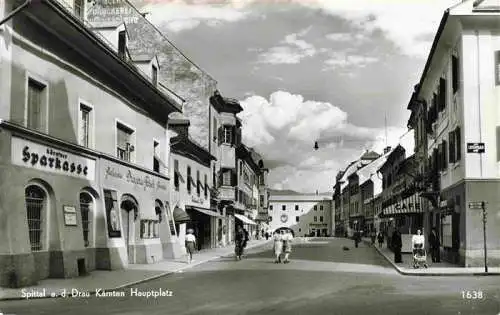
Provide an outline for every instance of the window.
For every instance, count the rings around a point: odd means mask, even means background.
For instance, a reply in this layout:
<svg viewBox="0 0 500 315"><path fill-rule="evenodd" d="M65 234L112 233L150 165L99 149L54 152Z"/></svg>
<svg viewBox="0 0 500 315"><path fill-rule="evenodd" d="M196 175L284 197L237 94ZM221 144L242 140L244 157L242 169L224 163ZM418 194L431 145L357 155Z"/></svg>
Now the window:
<svg viewBox="0 0 500 315"><path fill-rule="evenodd" d="M214 188L219 187L217 186L216 173L216 168L214 164L212 174L213 179L212 177L213 182L212 184Z"/></svg>
<svg viewBox="0 0 500 315"><path fill-rule="evenodd" d="M118 122L116 126L117 130L117 157L122 160L126 161L131 162L131 154L135 149L133 145L131 144L132 140L132 136L134 132L133 130Z"/></svg>
<svg viewBox="0 0 500 315"><path fill-rule="evenodd" d="M320 210L323 211L323 205L320 205Z"/></svg>
<svg viewBox="0 0 500 315"><path fill-rule="evenodd" d="M314 210L317 211L317 205L314 205Z"/></svg>
<svg viewBox="0 0 500 315"><path fill-rule="evenodd" d="M84 18L84 12L85 8L84 6L85 2L84 1L86 0L74 0L74 15L83 20Z"/></svg>
<svg viewBox="0 0 500 315"><path fill-rule="evenodd" d="M273 205L270 205L269 207L269 211L270 209L272 212L273 208Z"/></svg>
<svg viewBox="0 0 500 315"><path fill-rule="evenodd" d="M461 143L462 143L460 127L458 125L455 130L455 138L456 152L455 159L456 161L460 161L461 159Z"/></svg>
<svg viewBox="0 0 500 315"><path fill-rule="evenodd" d="M44 211L44 207L46 204L46 195L44 191L38 186L33 185L26 188L25 192L25 196L27 216L28 227L29 237L30 242L32 251L39 251L43 249L42 243L43 229L42 224L43 222L42 215Z"/></svg>
<svg viewBox="0 0 500 315"><path fill-rule="evenodd" d="M154 140L153 143L153 153L154 151L153 158L153 171L158 172L160 172L160 162L158 157L159 155L158 148L160 143Z"/></svg>
<svg viewBox="0 0 500 315"><path fill-rule="evenodd" d="M82 226L84 246L88 247L90 243L89 240L89 227L91 222L90 217L91 219L91 212L93 201L93 200L89 193L84 192L80 194L80 209L82 220Z"/></svg>
<svg viewBox="0 0 500 315"><path fill-rule="evenodd" d="M179 191L179 175L180 177L179 170L179 162L178 160L174 160L174 186L176 191Z"/></svg>
<svg viewBox="0 0 500 315"><path fill-rule="evenodd" d="M286 205L282 205L282 210L286 210Z"/></svg>
<svg viewBox="0 0 500 315"><path fill-rule="evenodd" d="M296 222L299 222L299 216L296 216Z"/></svg>
<svg viewBox="0 0 500 315"><path fill-rule="evenodd" d="M204 178L204 194L205 198L208 198L208 177L205 173Z"/></svg>
<svg viewBox="0 0 500 315"><path fill-rule="evenodd" d="M189 195L191 192L191 167L189 166L187 166L187 189Z"/></svg>
<svg viewBox="0 0 500 315"><path fill-rule="evenodd" d="M126 54L126 32L124 31L120 31L118 35L118 54L121 58L125 58Z"/></svg>
<svg viewBox="0 0 500 315"><path fill-rule="evenodd" d="M223 143L230 144L232 144L233 134L233 130L232 126L224 126Z"/></svg>
<svg viewBox="0 0 500 315"><path fill-rule="evenodd" d="M459 82L460 78L459 73L459 58L456 56L452 56L452 84L453 94L457 92L459 88Z"/></svg>
<svg viewBox="0 0 500 315"><path fill-rule="evenodd" d="M231 180L232 174L230 170L226 170L223 172L222 185L227 186L231 186Z"/></svg>
<svg viewBox="0 0 500 315"><path fill-rule="evenodd" d="M260 195L259 198L260 207L264 207L264 195Z"/></svg>
<svg viewBox="0 0 500 315"><path fill-rule="evenodd" d="M264 174L261 174L259 177L259 184L263 186L265 185L264 176Z"/></svg>
<svg viewBox="0 0 500 315"><path fill-rule="evenodd" d="M46 90L46 86L32 79L28 79L28 87L27 110L27 128L35 130L42 132L44 128L44 121L46 117L44 113L44 105L45 103L44 98Z"/></svg>
<svg viewBox="0 0 500 315"><path fill-rule="evenodd" d="M295 210L298 211L299 210L299 206L297 205L295 205Z"/></svg>
<svg viewBox="0 0 500 315"><path fill-rule="evenodd" d="M317 222L317 216L314 216L313 219L314 222Z"/></svg>
<svg viewBox="0 0 500 315"><path fill-rule="evenodd" d="M320 216L320 222L323 222L323 216Z"/></svg>
<svg viewBox="0 0 500 315"><path fill-rule="evenodd" d="M156 66L154 65L152 65L152 81L153 85L157 86L158 78L158 70Z"/></svg>
<svg viewBox="0 0 500 315"><path fill-rule="evenodd" d="M85 147L90 147L91 143L90 139L91 129L91 113L92 109L90 107L83 104L80 104L80 128L81 126L80 135L80 145L84 146Z"/></svg>
<svg viewBox="0 0 500 315"><path fill-rule="evenodd" d="M239 161L239 175L242 176L243 172L243 162L241 161Z"/></svg>
<svg viewBox="0 0 500 315"><path fill-rule="evenodd" d="M201 188L200 173L198 169L196 172L196 184L197 196L199 197L201 193Z"/></svg>
<svg viewBox="0 0 500 315"><path fill-rule="evenodd" d="M439 112L445 110L446 106L446 81L444 78L440 78L439 85Z"/></svg>
<svg viewBox="0 0 500 315"><path fill-rule="evenodd" d="M500 85L500 51L496 51L495 54L495 77L496 85Z"/></svg>

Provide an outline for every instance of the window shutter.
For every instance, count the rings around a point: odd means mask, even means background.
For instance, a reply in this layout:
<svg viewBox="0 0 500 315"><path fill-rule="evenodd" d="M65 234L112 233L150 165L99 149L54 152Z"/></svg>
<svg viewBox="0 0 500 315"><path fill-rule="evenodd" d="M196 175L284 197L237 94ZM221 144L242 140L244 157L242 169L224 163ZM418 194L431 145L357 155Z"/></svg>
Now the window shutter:
<svg viewBox="0 0 500 315"><path fill-rule="evenodd" d="M455 161L455 132L453 131L454 132L449 132L449 138L448 136L449 142L449 148L448 152L449 156L449 161L450 163L454 163Z"/></svg>
<svg viewBox="0 0 500 315"><path fill-rule="evenodd" d="M220 126L218 129L218 143L219 145L223 143L224 133L224 126Z"/></svg>
<svg viewBox="0 0 500 315"><path fill-rule="evenodd" d="M454 93L458 90L459 86L460 75L459 74L459 61L458 57L454 56L452 58L452 77L453 93Z"/></svg>
<svg viewBox="0 0 500 315"><path fill-rule="evenodd" d="M236 141L236 128L235 126L231 126L231 143L232 145L236 145L237 144Z"/></svg>
<svg viewBox="0 0 500 315"><path fill-rule="evenodd" d="M437 171L441 171L442 169L442 144L440 144L439 143L438 148L436 161Z"/></svg>
<svg viewBox="0 0 500 315"><path fill-rule="evenodd" d="M219 185L218 187L222 186L224 184L223 179L223 172L222 168L219 172Z"/></svg>
<svg viewBox="0 0 500 315"><path fill-rule="evenodd" d="M456 152L456 156L455 160L458 161L462 160L461 159L461 145L462 141L461 138L461 134L460 127L457 127L455 131L455 140Z"/></svg>
<svg viewBox="0 0 500 315"><path fill-rule="evenodd" d="M495 54L495 73L496 85L500 85L500 51L496 51Z"/></svg>
<svg viewBox="0 0 500 315"><path fill-rule="evenodd" d="M233 186L237 186L237 174L234 169L231 172L231 179L232 177L231 184Z"/></svg>
<svg viewBox="0 0 500 315"><path fill-rule="evenodd" d="M447 144L448 144L446 140L443 140L443 169L446 170L448 166L447 151Z"/></svg>

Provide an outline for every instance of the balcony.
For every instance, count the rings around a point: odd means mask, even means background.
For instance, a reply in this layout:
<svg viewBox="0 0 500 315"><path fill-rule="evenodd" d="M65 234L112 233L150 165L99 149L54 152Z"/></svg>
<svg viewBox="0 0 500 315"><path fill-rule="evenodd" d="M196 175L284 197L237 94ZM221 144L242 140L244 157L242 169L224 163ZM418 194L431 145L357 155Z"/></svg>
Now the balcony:
<svg viewBox="0 0 500 315"><path fill-rule="evenodd" d="M236 166L236 162L235 149L233 146L225 144L220 145L221 151L221 168L235 168Z"/></svg>

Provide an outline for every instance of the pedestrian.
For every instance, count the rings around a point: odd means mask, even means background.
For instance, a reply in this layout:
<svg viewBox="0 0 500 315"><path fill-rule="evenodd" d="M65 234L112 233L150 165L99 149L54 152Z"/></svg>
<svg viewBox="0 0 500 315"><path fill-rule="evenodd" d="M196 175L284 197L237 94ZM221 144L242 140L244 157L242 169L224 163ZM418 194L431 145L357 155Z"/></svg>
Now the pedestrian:
<svg viewBox="0 0 500 315"><path fill-rule="evenodd" d="M429 243L432 261L433 262L439 263L440 261L440 241L435 227L433 227L431 233L429 237Z"/></svg>
<svg viewBox="0 0 500 315"><path fill-rule="evenodd" d="M395 263L402 263L401 248L402 250L402 242L401 233L400 233L398 228L395 228L391 238L392 244L392 248L394 252L394 259Z"/></svg>
<svg viewBox="0 0 500 315"><path fill-rule="evenodd" d="M376 235L376 231L374 230L373 229L370 233L371 241L371 245L373 246L375 245Z"/></svg>
<svg viewBox="0 0 500 315"><path fill-rule="evenodd" d="M359 231L355 231L353 236L355 244L355 247L358 248L358 244L360 243L361 239L361 232Z"/></svg>
<svg viewBox="0 0 500 315"><path fill-rule="evenodd" d="M265 232L265 234L266 242L268 240L270 235L269 236L269 232Z"/></svg>
<svg viewBox="0 0 500 315"><path fill-rule="evenodd" d="M274 244L274 248L275 259L275 263L281 263L281 255L283 251L283 243L281 234L277 232L274 232L273 238Z"/></svg>
<svg viewBox="0 0 500 315"><path fill-rule="evenodd" d="M417 232L417 234L412 236L412 248L424 248L425 238L420 229L418 229Z"/></svg>
<svg viewBox="0 0 500 315"><path fill-rule="evenodd" d="M194 231L193 229L189 229L187 230L187 234L185 237L185 245L187 253L187 262L189 265L192 261L193 253L195 252L196 244L196 238L194 234L193 235Z"/></svg>
<svg viewBox="0 0 500 315"><path fill-rule="evenodd" d="M236 260L241 260L241 255L242 257L245 242L246 238L245 233L242 227L243 226L238 225L235 237L235 250Z"/></svg>
<svg viewBox="0 0 500 315"><path fill-rule="evenodd" d="M292 246L293 236L289 229L287 230L283 236L282 238L283 242L283 251L285 254L283 263L284 262L285 264L289 263L289 256L292 250Z"/></svg>
<svg viewBox="0 0 500 315"><path fill-rule="evenodd" d="M382 248L384 240L385 236L384 238L384 235L382 231L379 231L377 238L378 238L379 248Z"/></svg>

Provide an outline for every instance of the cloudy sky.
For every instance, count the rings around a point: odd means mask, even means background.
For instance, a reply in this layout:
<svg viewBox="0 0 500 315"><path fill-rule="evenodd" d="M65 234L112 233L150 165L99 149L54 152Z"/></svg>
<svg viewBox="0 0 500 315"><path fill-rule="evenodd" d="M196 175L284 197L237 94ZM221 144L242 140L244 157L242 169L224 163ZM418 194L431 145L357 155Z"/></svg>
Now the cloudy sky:
<svg viewBox="0 0 500 315"><path fill-rule="evenodd" d="M244 123L243 140L262 154L271 170L270 179L271 187L279 189L291 189L304 192L331 191L336 173L368 149L380 152L387 141L392 147L402 141L411 147L412 135L407 133L406 124L410 114L406 109L414 85L418 82L444 10L460 2L447 0L193 0L182 1L153 0L135 4L143 12L150 12L148 19L159 27L186 55L218 81L218 89L226 96L239 99L245 111L240 115ZM318 141L320 150L313 150L314 141Z"/></svg>

